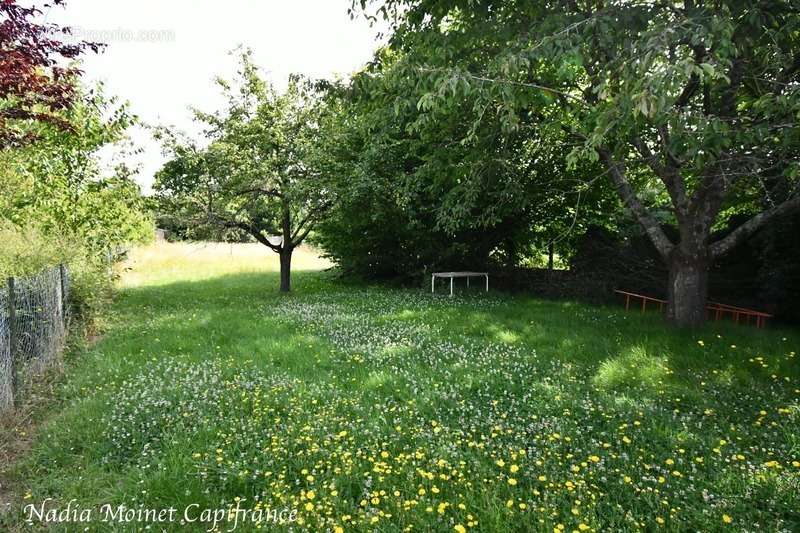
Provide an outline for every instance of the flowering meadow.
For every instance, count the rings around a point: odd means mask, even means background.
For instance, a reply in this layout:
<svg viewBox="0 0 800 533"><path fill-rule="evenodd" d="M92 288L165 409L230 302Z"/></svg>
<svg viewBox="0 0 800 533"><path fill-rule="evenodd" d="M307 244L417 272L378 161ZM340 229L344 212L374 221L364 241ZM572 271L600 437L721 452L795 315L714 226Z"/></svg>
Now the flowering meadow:
<svg viewBox="0 0 800 533"><path fill-rule="evenodd" d="M22 488L17 502L75 499L84 509L108 503L137 507L244 507L250 509L296 508L297 520L287 525L240 523L236 531L267 529L302 531L796 531L800 529L800 334L774 327L764 330L715 323L698 332L670 332L656 314L627 313L620 307L599 307L478 291L435 297L422 289L393 289L347 284L324 272L300 272L292 296L274 294L274 265L223 253L194 253L184 245L162 245L133 262L106 336L71 361L53 416L37 432L29 454L11 473ZM204 530L199 525L175 523L149 530ZM22 530L21 514L10 512L0 522ZM103 524L89 530L136 530L139 526Z"/></svg>

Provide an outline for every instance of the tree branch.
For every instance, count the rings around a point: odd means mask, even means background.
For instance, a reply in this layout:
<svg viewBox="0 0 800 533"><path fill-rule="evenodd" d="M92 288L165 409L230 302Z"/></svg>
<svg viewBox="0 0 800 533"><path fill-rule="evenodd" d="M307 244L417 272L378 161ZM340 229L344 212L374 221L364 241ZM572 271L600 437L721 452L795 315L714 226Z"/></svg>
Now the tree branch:
<svg viewBox="0 0 800 533"><path fill-rule="evenodd" d="M695 94L700 86L700 77L694 72L690 77L686 85L674 104L676 108L681 108L688 104L688 103ZM704 46L700 45L696 45L691 47L694 53L694 61L698 66L706 56L707 52Z"/></svg>
<svg viewBox="0 0 800 533"><path fill-rule="evenodd" d="M712 257L717 258L723 256L759 229L767 222L771 219L777 216L788 213L796 209L800 208L800 194L772 208L762 212L754 216L725 237L709 246Z"/></svg>
<svg viewBox="0 0 800 533"><path fill-rule="evenodd" d="M237 226L249 233L260 243L268 247L277 253L281 253L282 249L283 249L282 245L274 245L270 242L268 238L264 236L261 232L245 224L241 224Z"/></svg>
<svg viewBox="0 0 800 533"><path fill-rule="evenodd" d="M268 247L278 254L282 251L282 246L272 244L267 237L264 236L261 230L250 224L244 222L226 219L214 213L209 211L206 218L213 219L215 223L227 228L235 228L243 230L255 238L260 243Z"/></svg>
<svg viewBox="0 0 800 533"><path fill-rule="evenodd" d="M688 213L689 207L685 188L685 184L679 170L672 164L663 164L659 162L657 155L652 152L643 139L635 135L632 140L634 145L637 149L645 161L653 171L662 181L671 199L675 211L676 217L679 221L683 221ZM669 162L670 158L667 147L664 144L663 149L666 153L666 157ZM662 133L662 140L667 141L663 136L667 133Z"/></svg>
<svg viewBox="0 0 800 533"><path fill-rule="evenodd" d="M773 84L773 90L776 95L781 95L795 74L800 71L800 54L796 54L794 57L792 62L779 72Z"/></svg>
<svg viewBox="0 0 800 533"><path fill-rule="evenodd" d="M534 83L515 81L516 80L496 79L478 75L465 71L458 71L457 74L475 81L497 84L503 84L536 89L556 95L560 96L582 106L585 106L585 102L579 98L566 92L547 86ZM452 74L451 70L440 68L416 67L419 72Z"/></svg>
<svg viewBox="0 0 800 533"><path fill-rule="evenodd" d="M667 238L658 222L652 217L636 195L625 175L624 164L615 161L607 148L597 148L597 152L608 168L613 182L618 193L623 201L632 211L662 257L666 258L674 248L674 244Z"/></svg>
<svg viewBox="0 0 800 533"><path fill-rule="evenodd" d="M251 187L253 188L242 189L231 193L235 196L242 196L257 193L267 196L280 199L283 195L278 190L274 189L258 187Z"/></svg>
<svg viewBox="0 0 800 533"><path fill-rule="evenodd" d="M325 212L333 205L331 201L327 201L318 206L317 208L312 210L297 226L291 237L292 245L296 246L302 243L303 241L313 229L315 220L317 216ZM303 229L308 223L308 225L303 231Z"/></svg>

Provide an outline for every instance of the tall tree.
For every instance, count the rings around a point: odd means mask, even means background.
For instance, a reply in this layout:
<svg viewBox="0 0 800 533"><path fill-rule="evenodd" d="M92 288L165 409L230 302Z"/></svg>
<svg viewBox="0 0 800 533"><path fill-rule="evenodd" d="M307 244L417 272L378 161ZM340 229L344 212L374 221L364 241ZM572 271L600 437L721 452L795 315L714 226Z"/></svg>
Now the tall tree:
<svg viewBox="0 0 800 533"><path fill-rule="evenodd" d="M796 124L800 101L800 13L793 1L689 0L676 2L580 1L532 2L521 0L389 0L382 3L382 12L395 23L392 45L405 53L406 72L429 90L419 103L431 111L472 94L480 95L485 105L505 115L504 127L514 129L524 114L534 114L543 128L560 127L578 143L568 156L571 164L582 158L601 162L621 199L642 227L669 268L668 315L677 325L692 326L704 321L709 265L773 218L799 207L800 131ZM744 204L750 206L752 217L725 235L716 234L729 211ZM679 237L671 241L653 212L663 205L668 206Z"/></svg>
<svg viewBox="0 0 800 533"><path fill-rule="evenodd" d="M21 5L15 0L1 0L0 5L0 91L0 148L27 143L38 137L31 123L51 124L66 130L71 126L60 113L69 108L79 95L76 91L75 79L82 72L70 63L88 50L99 51L101 44L83 41L70 43L63 42L70 35L70 28L47 23L36 22L42 11L56 5L63 5L63 0L54 0L39 7Z"/></svg>
<svg viewBox="0 0 800 533"><path fill-rule="evenodd" d="M195 223L211 224L223 228L238 228L280 255L280 291L289 292L292 252L305 240L332 201L325 184L325 159L317 149L316 140L323 134L319 131L326 123L320 115L320 106L312 85L297 77L292 77L284 93L278 93L260 75L248 51L241 55L241 68L235 81L218 80L227 101L226 109L211 113L195 111L195 119L205 125L207 145L201 146L162 129L166 150L173 157L156 176L155 189Z"/></svg>

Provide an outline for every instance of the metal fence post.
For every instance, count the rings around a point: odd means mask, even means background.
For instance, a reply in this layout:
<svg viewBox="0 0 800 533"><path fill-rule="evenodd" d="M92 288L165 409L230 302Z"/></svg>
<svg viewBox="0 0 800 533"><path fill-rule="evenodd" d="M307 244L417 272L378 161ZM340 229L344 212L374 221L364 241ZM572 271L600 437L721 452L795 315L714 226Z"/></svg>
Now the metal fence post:
<svg viewBox="0 0 800 533"><path fill-rule="evenodd" d="M62 323L66 328L67 320L67 308L68 304L67 297L68 299L67 290L67 278L66 267L64 263L60 263L59 266L60 281L61 295L61 301Z"/></svg>
<svg viewBox="0 0 800 533"><path fill-rule="evenodd" d="M16 405L18 403L17 390L18 383L17 379L16 358L16 334L15 330L16 316L16 306L15 283L15 279L11 276L8 280L8 302L9 332L9 363L12 404Z"/></svg>

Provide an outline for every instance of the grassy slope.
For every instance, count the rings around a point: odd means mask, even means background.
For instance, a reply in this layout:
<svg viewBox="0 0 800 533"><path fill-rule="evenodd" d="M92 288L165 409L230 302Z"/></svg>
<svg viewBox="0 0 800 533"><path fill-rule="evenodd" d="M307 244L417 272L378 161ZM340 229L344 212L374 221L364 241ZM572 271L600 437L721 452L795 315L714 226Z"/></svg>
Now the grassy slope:
<svg viewBox="0 0 800 533"><path fill-rule="evenodd" d="M296 272L293 296L277 295L276 260L258 247L162 245L138 252L114 308L114 321L105 337L73 362L61 396L64 405L40 431L33 450L16 472L31 501L76 499L83 508L108 502L150 507L221 506L244 497L244 507L298 507L304 528L395 531L410 526L419 531L469 529L505 531L607 529L800 529L800 455L797 332L716 325L695 334L669 332L657 316L527 298L471 293L452 300L414 291L338 285L322 272ZM300 253L293 265L299 270L326 266L309 253Z"/></svg>

